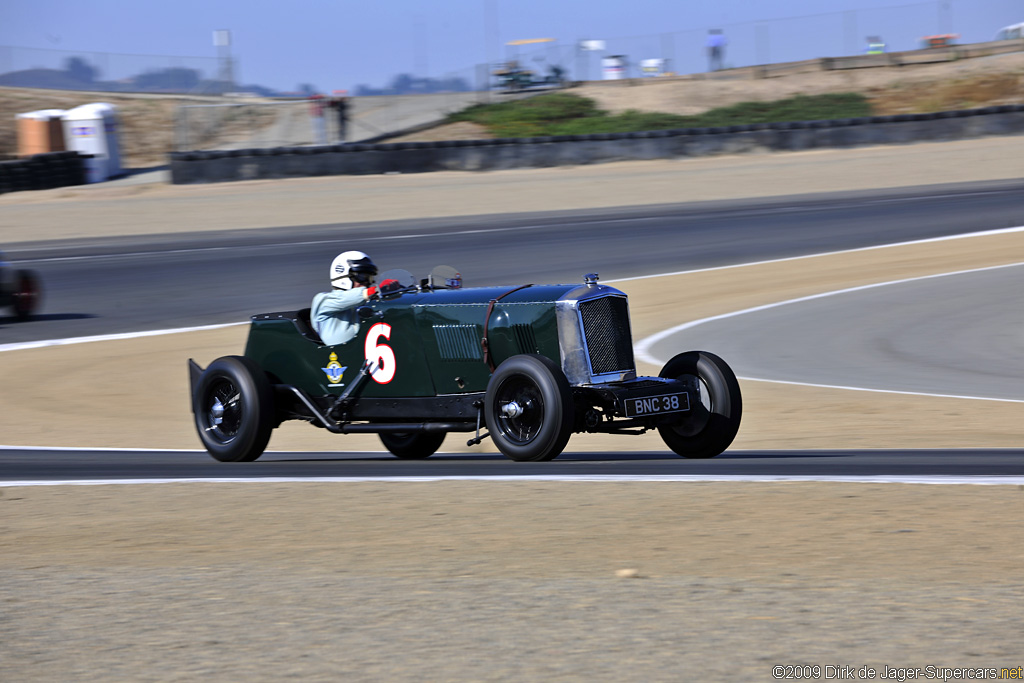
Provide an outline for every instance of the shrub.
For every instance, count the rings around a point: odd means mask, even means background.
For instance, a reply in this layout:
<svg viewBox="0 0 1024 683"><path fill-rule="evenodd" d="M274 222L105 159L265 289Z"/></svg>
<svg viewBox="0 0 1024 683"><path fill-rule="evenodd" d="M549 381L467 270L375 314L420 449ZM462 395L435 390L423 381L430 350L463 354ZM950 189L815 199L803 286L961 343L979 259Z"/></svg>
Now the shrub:
<svg viewBox="0 0 1024 683"><path fill-rule="evenodd" d="M477 105L449 116L449 121L471 121L486 126L495 137L526 137L575 134L616 133L683 128L711 127L791 121L820 120L871 116L871 106L866 97L855 93L801 96L770 102L749 102L712 110L696 116L684 116L666 113L629 111L614 115L598 109L595 102L587 98L565 93L551 93L520 100L490 105Z"/></svg>

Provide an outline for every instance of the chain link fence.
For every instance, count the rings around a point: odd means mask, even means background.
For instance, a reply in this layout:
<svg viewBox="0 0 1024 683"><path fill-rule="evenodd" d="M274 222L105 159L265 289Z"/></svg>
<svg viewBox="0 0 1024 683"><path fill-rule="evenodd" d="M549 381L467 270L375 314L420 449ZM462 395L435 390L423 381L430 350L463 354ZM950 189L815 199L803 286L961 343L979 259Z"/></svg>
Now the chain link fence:
<svg viewBox="0 0 1024 683"><path fill-rule="evenodd" d="M583 50L580 40L505 46L499 63L477 65L424 78L410 76L385 88L357 87L343 122L330 106L321 111L308 100L257 101L253 98L224 98L223 104L183 106L178 113L175 129L175 150L263 148L374 141L432 124L470 105L499 101L553 87L564 81L601 81L603 57L620 56L624 79L646 76L639 66L646 60L661 60L661 73L694 74L711 70L705 45L710 28L722 31L726 42L721 66L728 68L807 60L809 45L832 47L812 57L838 57L862 53L866 36L882 35L890 51L916 49L924 35L948 31L951 21L944 0L930 0L905 5L832 12L773 20L743 22L644 35L602 39L603 50ZM230 59L137 55L40 49L0 46L0 85L117 92L157 92L191 94L223 94L237 89L238 73ZM920 27L913 35L885 35L884 26ZM510 64L515 64L521 80L509 81ZM451 92L429 92L444 87Z"/></svg>
<svg viewBox="0 0 1024 683"><path fill-rule="evenodd" d="M889 51L915 50L922 47L921 38L927 35L951 32L949 19L944 13L942 3L933 0L905 5L831 12L772 20L729 23L715 26L643 35L607 38L596 36L605 47L601 51L581 50L581 40L505 47L504 63L514 62L538 76L550 72L553 65L562 68L572 81L602 80L602 58L612 56L623 57L625 78L643 77L639 66L644 59L664 59L664 71L677 74L702 73L711 70L705 42L711 29L721 30L726 40L723 67L730 68L798 61L814 58L850 56L863 53L868 36L881 36ZM918 28L913 33L886 34L886 26L913 26ZM828 46L819 54L809 54L808 45Z"/></svg>
<svg viewBox="0 0 1024 683"><path fill-rule="evenodd" d="M513 62L538 84L552 77L556 69L571 81L601 80L603 56L623 56L626 78L643 76L639 65L645 60L662 59L664 72L682 74L710 71L706 45L709 29L721 30L726 39L723 66L727 68L806 60L810 58L847 56L862 53L868 36L880 36L891 52L918 49L925 35L952 32L952 21L946 0L928 0L901 5L830 12L769 20L740 22L636 36L600 38L605 48L595 52L581 49L581 39L526 45L506 45L498 63L436 74L429 79L412 77L402 90L415 93L416 80L466 84L460 88L484 92L500 88L501 80L494 75ZM0 46L0 85L82 90L218 94L238 88L237 66L232 60L209 57L169 57ZM915 27L913 32L887 35L886 26ZM368 88L367 94L390 94L387 88ZM811 45L821 48L808 53Z"/></svg>
<svg viewBox="0 0 1024 683"><path fill-rule="evenodd" d="M448 115L475 104L491 101L495 94L485 90L479 91L348 97L343 121L329 97L317 102L309 99L272 102L239 102L183 106L178 109L175 134L175 151L287 147L348 142L369 142L434 124Z"/></svg>

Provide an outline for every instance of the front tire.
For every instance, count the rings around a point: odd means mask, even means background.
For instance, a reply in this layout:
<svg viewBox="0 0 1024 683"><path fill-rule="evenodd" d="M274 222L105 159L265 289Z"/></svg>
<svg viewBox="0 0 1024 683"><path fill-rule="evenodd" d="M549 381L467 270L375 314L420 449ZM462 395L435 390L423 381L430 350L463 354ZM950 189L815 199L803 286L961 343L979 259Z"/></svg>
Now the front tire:
<svg viewBox="0 0 1024 683"><path fill-rule="evenodd" d="M244 356L229 356L217 359L200 375L195 387L193 397L193 411L197 430L201 441L212 457L221 462L251 462L259 458L267 446L274 424L273 390L267 376L255 362Z"/></svg>
<svg viewBox="0 0 1024 683"><path fill-rule="evenodd" d="M444 432L409 433L403 432L381 432L378 436L385 447L396 457L404 459L424 459L434 454L440 447L446 436Z"/></svg>
<svg viewBox="0 0 1024 683"><path fill-rule="evenodd" d="M12 297L13 309L16 317L20 320L28 320L39 307L41 296L41 289L38 278L33 271L19 270L16 274L16 287Z"/></svg>
<svg viewBox="0 0 1024 683"><path fill-rule="evenodd" d="M699 397L693 397L691 410L673 423L658 426L658 430L666 445L679 455L688 458L711 458L726 450L738 433L742 412L742 402L739 384L731 368L720 357L700 350L677 355L667 363L659 374L662 378L683 379L695 379L699 389Z"/></svg>
<svg viewBox="0 0 1024 683"><path fill-rule="evenodd" d="M561 368L547 357L535 354L524 354L510 357L499 365L489 381L485 397L485 419L489 432L497 447L506 457L516 461L546 461L555 459L564 449L573 430L574 410L571 389Z"/></svg>

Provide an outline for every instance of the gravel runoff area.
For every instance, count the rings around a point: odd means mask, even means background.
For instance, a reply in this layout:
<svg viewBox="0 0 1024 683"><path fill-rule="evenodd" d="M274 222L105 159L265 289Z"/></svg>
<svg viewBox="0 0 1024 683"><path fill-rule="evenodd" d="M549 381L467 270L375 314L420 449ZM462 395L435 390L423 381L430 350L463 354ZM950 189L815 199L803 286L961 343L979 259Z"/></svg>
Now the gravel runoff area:
<svg viewBox="0 0 1024 683"><path fill-rule="evenodd" d="M1024 494L1019 487L814 483L383 483L171 484L0 488L0 680L508 680L772 680L775 665L838 667L895 669L1017 667L1023 665L1020 565ZM492 204L513 193L520 208L601 208L615 205L1017 178L1024 137L933 145L474 175L323 179L201 187L78 188L0 196L0 228L10 242L71 235L62 218L77 214L79 235L158 233L204 225L219 229L336 221L347 196L360 220L408 217L427 199L426 215L468 215L505 210ZM4 444L193 447L183 361L240 352L244 327L164 337L0 353L0 425ZM1020 447L1020 404L884 395L749 382L743 385L746 411L736 448L849 447ZM637 338L685 320L849 285L1024 260L1024 237L1003 235L834 255L627 283ZM270 448L375 448L375 441L330 436L296 425L277 432ZM655 441L573 437L569 449L664 449ZM59 362L67 410L57 422L45 409L45 383ZM138 413L109 422L102 405L137 405ZM679 284L704 293L700 302L677 302L670 294ZM93 381L118 368L118 386Z"/></svg>

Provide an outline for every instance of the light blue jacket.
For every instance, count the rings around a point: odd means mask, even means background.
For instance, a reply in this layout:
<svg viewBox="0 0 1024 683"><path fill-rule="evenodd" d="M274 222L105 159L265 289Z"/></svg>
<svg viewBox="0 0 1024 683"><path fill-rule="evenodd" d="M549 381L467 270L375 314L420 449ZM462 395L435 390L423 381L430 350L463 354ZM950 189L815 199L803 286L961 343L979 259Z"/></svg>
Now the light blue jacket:
<svg viewBox="0 0 1024 683"><path fill-rule="evenodd" d="M358 334L360 323L355 309L365 301L365 287L359 287L349 290L334 290L317 294L313 299L310 315L312 326L326 345L334 345L348 342Z"/></svg>

